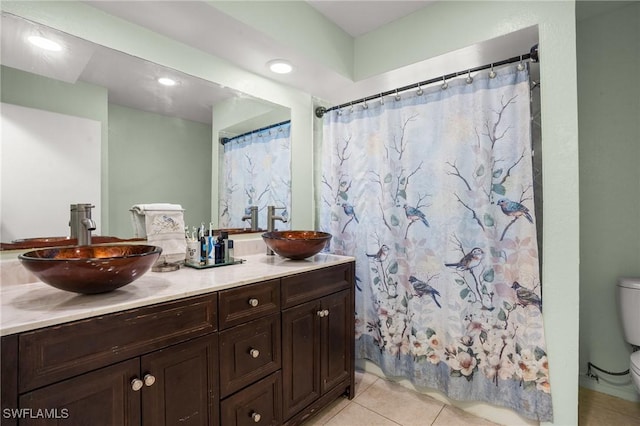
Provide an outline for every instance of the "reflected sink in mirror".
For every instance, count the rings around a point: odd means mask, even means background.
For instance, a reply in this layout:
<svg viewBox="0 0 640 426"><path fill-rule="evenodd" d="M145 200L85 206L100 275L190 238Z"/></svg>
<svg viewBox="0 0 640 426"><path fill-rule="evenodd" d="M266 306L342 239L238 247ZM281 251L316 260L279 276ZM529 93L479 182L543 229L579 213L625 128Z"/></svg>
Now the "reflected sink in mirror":
<svg viewBox="0 0 640 426"><path fill-rule="evenodd" d="M161 247L147 245L113 244L112 245L63 247L35 250L22 254L18 257L23 266L43 282L61 290L85 294L95 294L111 291L135 281L148 271L156 262L162 251Z"/></svg>
<svg viewBox="0 0 640 426"><path fill-rule="evenodd" d="M294 230L290 231L274 231L261 234L266 245L277 254L283 257L295 260L300 260L313 256L323 250L328 242L333 237L329 233L318 231L307 231Z"/></svg>
<svg viewBox="0 0 640 426"><path fill-rule="evenodd" d="M0 250L16 250L31 249L53 247L57 247L77 245L77 239L73 239L68 237L43 237L19 239L11 241L10 243L0 243ZM124 242L146 241L141 238L123 239L111 236L94 236L92 238L92 244L99 244Z"/></svg>

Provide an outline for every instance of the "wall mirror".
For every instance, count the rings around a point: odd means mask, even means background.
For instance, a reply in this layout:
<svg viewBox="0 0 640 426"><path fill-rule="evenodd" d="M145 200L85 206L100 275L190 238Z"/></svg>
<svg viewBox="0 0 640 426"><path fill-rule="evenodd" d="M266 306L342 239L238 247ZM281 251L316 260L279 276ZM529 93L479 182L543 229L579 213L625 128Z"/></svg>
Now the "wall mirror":
<svg viewBox="0 0 640 426"><path fill-rule="evenodd" d="M129 210L134 204L161 202L181 204L185 210L185 224L194 226L211 220L212 190L223 180L211 173L218 168L220 176L235 174L224 166L224 149L211 149L222 138L230 138L290 120L289 109L156 64L79 38L7 13L2 13L1 75L2 79L2 193L0 242L9 242L17 239L68 235L69 205L76 203L92 203L96 206L93 215L98 225L97 234L128 238L134 236ZM62 51L46 51L26 43L26 37L36 35L58 41ZM236 218L244 214L244 207L238 201L231 211L221 204L219 211L234 219L219 223L237 224ZM170 78L176 83L172 86L159 85L158 78ZM255 166L264 169L269 163L263 161ZM220 162L218 167L212 168L213 161Z"/></svg>

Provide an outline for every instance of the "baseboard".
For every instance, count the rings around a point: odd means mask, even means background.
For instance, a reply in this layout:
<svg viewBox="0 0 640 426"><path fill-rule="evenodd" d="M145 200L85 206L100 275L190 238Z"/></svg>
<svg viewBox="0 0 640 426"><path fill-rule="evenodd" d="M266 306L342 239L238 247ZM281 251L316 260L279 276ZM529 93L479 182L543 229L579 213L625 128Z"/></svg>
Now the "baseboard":
<svg viewBox="0 0 640 426"><path fill-rule="evenodd" d="M599 381L582 374L579 377L579 385L586 388L623 399L629 401L636 402L640 402L640 396L631 382L618 384L606 382L601 376Z"/></svg>

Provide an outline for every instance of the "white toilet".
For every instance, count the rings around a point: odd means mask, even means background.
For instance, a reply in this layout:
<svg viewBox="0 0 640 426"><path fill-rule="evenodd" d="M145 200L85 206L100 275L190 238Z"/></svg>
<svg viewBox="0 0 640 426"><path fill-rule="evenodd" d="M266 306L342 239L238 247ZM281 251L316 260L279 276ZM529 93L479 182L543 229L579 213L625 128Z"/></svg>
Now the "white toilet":
<svg viewBox="0 0 640 426"><path fill-rule="evenodd" d="M636 351L631 354L630 365L630 373L636 389L640 392L640 278L622 278L618 280L617 291L618 304L625 340L633 346Z"/></svg>

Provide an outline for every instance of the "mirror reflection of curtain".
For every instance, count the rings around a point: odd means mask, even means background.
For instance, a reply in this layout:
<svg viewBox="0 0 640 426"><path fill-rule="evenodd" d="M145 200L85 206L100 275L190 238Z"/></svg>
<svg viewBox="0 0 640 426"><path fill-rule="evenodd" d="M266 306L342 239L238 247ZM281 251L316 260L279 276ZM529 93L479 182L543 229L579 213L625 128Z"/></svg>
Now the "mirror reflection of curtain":
<svg viewBox="0 0 640 426"><path fill-rule="evenodd" d="M258 225L262 230L267 228L267 206L286 207L284 212L278 211L279 215L287 215L290 210L291 188L291 179L290 120L273 127L230 139L224 144L223 163L219 207L221 228L247 228L251 226L250 221L242 221L246 208L257 205L259 213ZM278 229L289 229L289 223L277 222Z"/></svg>
<svg viewBox="0 0 640 426"><path fill-rule="evenodd" d="M332 233L331 252L356 256L356 358L374 362L390 377L405 377L418 386L438 389L453 399L483 401L513 409L536 421L553 421L543 319L533 189L530 126L530 96L528 71L511 66L498 70L494 78L479 73L470 84L460 79L426 89L422 94L404 93L401 99L387 98L384 103L371 101L368 107L325 114L323 130L320 229Z"/></svg>

